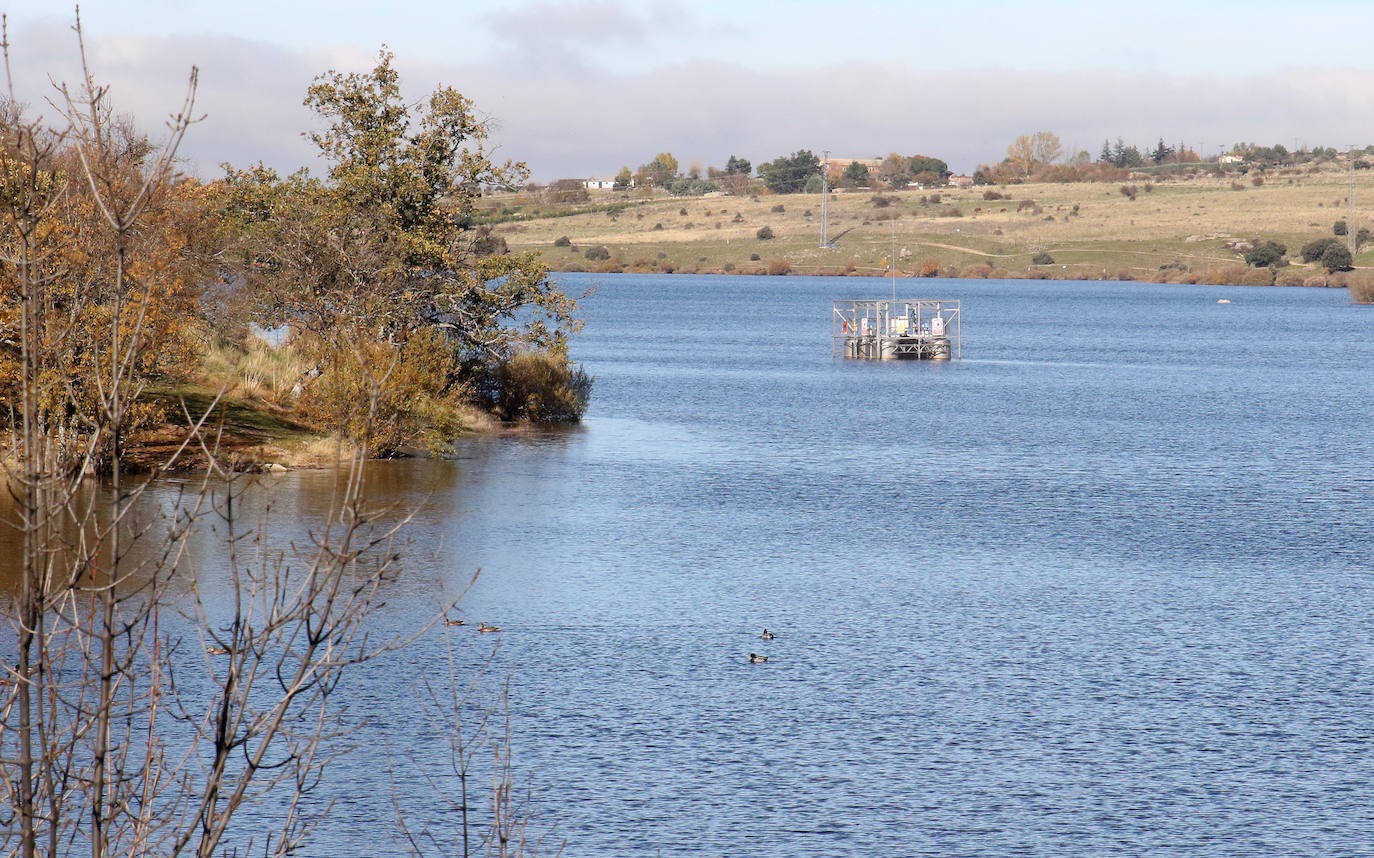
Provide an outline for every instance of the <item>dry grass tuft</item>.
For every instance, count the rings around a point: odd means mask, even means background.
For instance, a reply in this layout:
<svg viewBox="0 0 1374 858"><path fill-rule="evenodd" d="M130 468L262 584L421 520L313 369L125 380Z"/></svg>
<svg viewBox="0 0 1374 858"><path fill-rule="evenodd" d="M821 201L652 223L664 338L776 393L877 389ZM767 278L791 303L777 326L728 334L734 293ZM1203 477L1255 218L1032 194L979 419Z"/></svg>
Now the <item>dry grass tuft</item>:
<svg viewBox="0 0 1374 858"><path fill-rule="evenodd" d="M1374 304L1374 271L1366 270L1359 270L1348 273L1346 283L1351 299L1357 303L1366 304Z"/></svg>
<svg viewBox="0 0 1374 858"><path fill-rule="evenodd" d="M204 356L201 372L204 381L214 388L224 388L229 395L281 405L290 399L292 390L309 368L304 358L289 344L274 346L257 336L250 336L241 343L221 341L212 344Z"/></svg>

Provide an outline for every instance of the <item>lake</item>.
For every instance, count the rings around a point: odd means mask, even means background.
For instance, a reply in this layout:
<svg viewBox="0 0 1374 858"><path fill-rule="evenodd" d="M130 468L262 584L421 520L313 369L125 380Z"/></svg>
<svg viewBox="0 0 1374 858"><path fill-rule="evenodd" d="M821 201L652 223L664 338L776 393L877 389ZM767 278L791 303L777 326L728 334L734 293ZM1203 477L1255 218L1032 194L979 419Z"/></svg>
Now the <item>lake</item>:
<svg viewBox="0 0 1374 858"><path fill-rule="evenodd" d="M309 854L373 855L392 816L388 764L401 750L439 759L420 728L412 691L420 679L446 676L450 641L462 676L481 670L486 701L507 685L514 765L542 830L570 856L951 855L1358 855L1374 843L1374 622L1374 397L1374 308L1352 306L1344 290L1220 287L1095 282L899 280L897 295L962 300L963 359L946 363L845 361L832 358L831 301L890 296L889 281L851 278L561 275L570 294L593 286L571 354L596 377L592 406L581 427L463 441L453 461L401 461L372 465L373 496L416 508L404 574L376 621L379 631L404 631L463 591L463 617L503 627L499 637L443 628L349 682L355 707L370 718L354 752L332 770L340 802ZM300 538L328 496L329 474L301 472L267 478L286 523L275 538ZM201 547L202 577L215 578L214 550ZM416 816L451 825L436 808Z"/></svg>

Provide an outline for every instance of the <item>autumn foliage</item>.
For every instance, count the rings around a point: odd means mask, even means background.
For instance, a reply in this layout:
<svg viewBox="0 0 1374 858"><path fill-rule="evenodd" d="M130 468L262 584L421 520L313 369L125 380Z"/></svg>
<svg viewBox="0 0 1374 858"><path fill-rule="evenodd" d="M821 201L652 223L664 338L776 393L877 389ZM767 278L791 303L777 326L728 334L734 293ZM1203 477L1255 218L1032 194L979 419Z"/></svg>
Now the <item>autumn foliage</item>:
<svg viewBox="0 0 1374 858"><path fill-rule="evenodd" d="M18 114L10 113L0 156L0 206L7 215L0 224L0 398L13 405L23 400L21 330L26 284L31 288L32 353L35 364L32 419L60 440L61 455L73 457L72 465L99 471L107 466L112 447L162 418L161 409L136 395L149 385L184 380L195 372L205 333L199 314L200 287L207 275L201 242L211 231L207 189L196 181L176 179L151 162L156 150L126 122L109 121L100 140L19 127ZM115 419L101 413L115 384L125 385L132 395ZM117 213L139 209L138 229L116 228Z"/></svg>
<svg viewBox="0 0 1374 858"><path fill-rule="evenodd" d="M529 174L522 163L495 164L486 154L487 126L475 116L471 102L450 88L440 87L417 109L404 102L390 53L383 52L375 69L361 74L326 73L315 80L305 102L328 124L310 137L330 166L324 178L301 172L284 178L261 166L230 170L216 188L216 205L230 262L221 270L224 281L237 287L246 316L261 327L290 330L292 344L313 364L310 377L302 380L301 415L321 427L354 438L365 432L376 452L384 455L405 446L439 446L461 429L460 407L474 398L476 382L530 348L566 365L567 334L577 329L573 301L558 289L535 254L504 254L471 225L479 187L521 185ZM581 409L560 409L558 419L578 419Z"/></svg>
<svg viewBox="0 0 1374 858"><path fill-rule="evenodd" d="M577 329L573 301L558 289L534 254L507 254L472 224L480 187L518 185L528 177L524 164L492 162L485 153L488 129L461 94L442 86L418 109L403 101L390 54L383 53L373 71L361 74L328 73L315 80L305 101L326 123L310 137L330 166L322 178L303 171L284 177L265 167L229 168L224 178L207 184L177 176L150 161L158 153L130 122L101 115L99 135L49 132L26 138L11 127L0 155L0 202L10 214L0 228L0 398L20 402L20 323L25 281L42 287L36 317L42 399L32 417L75 451L103 424L94 459L80 467L100 469L110 450L167 417L147 391L171 389L199 376L211 344L246 343L252 325L279 332L307 370L295 383L294 419L350 439L363 439L381 456L406 446L440 446L462 429L461 413L478 399L474 385L520 354L538 351L573 375L566 357L567 335ZM118 365L128 395L114 424L98 415ZM586 397L572 396L573 407L520 411L533 417L579 418ZM116 228L111 214L137 205L138 228ZM209 378L228 390L237 380Z"/></svg>

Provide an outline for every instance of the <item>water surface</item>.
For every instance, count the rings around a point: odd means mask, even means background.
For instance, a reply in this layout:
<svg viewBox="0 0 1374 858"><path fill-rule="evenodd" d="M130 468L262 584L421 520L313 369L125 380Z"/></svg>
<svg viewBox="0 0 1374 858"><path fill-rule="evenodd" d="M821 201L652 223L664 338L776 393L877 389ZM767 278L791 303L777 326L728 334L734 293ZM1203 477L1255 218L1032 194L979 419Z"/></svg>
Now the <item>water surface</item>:
<svg viewBox="0 0 1374 858"><path fill-rule="evenodd" d="M376 496L418 506L406 567L377 626L402 631L479 577L461 602L465 617L503 626L486 685L508 680L516 768L530 781L541 827L568 841L565 856L876 855L1359 855L1374 841L1372 513L1370 365L1374 365L1374 309L1351 306L1344 291L1017 281L904 281L899 295L963 300L963 360L944 364L848 362L831 357L830 301L890 295L888 282L857 279L567 275L570 292L595 284L573 354L596 378L593 406L580 428L463 442L454 461L381 463L373 469ZM410 689L447 671L444 635L437 632L351 686L371 720L359 750L334 770L343 801L312 854L365 855L392 811L383 749L423 744ZM291 521L310 521L329 495L327 474L277 477L275 506ZM493 642L468 628L450 629L462 670L483 665ZM275 538L302 538L288 525Z"/></svg>

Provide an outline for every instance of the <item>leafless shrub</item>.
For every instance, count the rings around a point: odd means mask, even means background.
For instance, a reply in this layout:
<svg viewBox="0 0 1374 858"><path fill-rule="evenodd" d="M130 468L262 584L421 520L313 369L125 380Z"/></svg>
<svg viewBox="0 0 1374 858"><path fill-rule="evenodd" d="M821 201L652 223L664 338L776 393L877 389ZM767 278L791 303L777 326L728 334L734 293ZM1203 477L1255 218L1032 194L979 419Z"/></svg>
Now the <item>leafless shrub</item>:
<svg viewBox="0 0 1374 858"><path fill-rule="evenodd" d="M1367 270L1358 270L1347 273L1346 284L1349 295L1354 302L1362 304L1374 304L1374 272Z"/></svg>
<svg viewBox="0 0 1374 858"><path fill-rule="evenodd" d="M270 551L261 521L243 520L248 478L224 467L207 412L189 419L189 440L158 463L167 469L193 444L211 464L202 481L153 514L141 502L154 476L131 479L126 466L125 438L139 406L136 367L150 349L151 293L128 288L140 264L138 236L157 212L172 178L177 147L191 123L197 77L193 68L186 99L162 148L129 148L113 128L107 96L88 72L79 23L83 87L59 90L64 125L50 131L14 112L0 128L8 184L0 196L0 285L17 299L17 402L7 417L10 447L4 473L17 504L22 555L0 695L0 855L178 856L234 853L293 854L321 819L305 810L326 766L341 753L351 725L334 699L343 674L406 641L370 639L364 625L398 571L394 538L407 519L387 520L365 503L363 469L379 390L394 367L370 366L368 397L348 466L339 471L330 515L304 550ZM178 639L162 625L171 615L168 584L193 533L223 538L229 599L211 606L194 588L186 614L192 635ZM100 341L94 402L74 403L72 383L59 374L79 310L97 306L113 321ZM99 291L65 268L66 237L49 228L75 199L87 205ZM524 842L521 812L512 793L499 786L493 795L502 855ZM279 810L271 827L236 832L233 823L245 806L271 800ZM62 416L75 409L86 416L79 432L69 432ZM54 315L57 288L69 289L71 306ZM91 480L98 459L105 461L106 483ZM62 150L75 159L58 165Z"/></svg>

